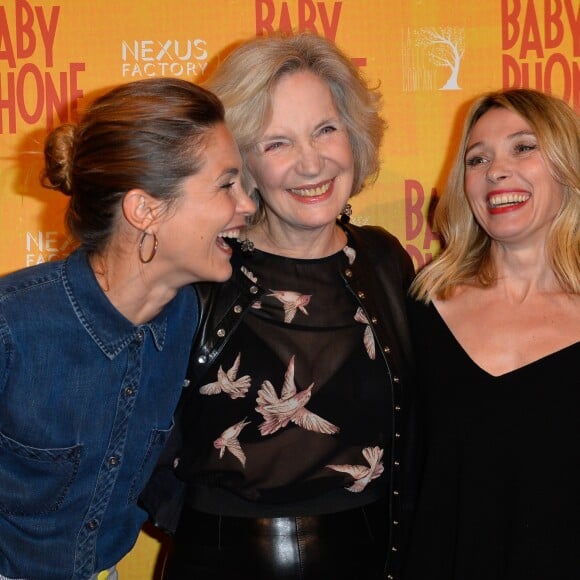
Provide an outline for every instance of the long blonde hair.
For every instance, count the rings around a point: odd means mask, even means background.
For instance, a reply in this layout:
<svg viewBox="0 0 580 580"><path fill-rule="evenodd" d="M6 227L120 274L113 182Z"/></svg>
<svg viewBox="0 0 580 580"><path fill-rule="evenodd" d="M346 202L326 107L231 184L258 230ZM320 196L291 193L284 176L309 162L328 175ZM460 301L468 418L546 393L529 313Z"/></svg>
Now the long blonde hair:
<svg viewBox="0 0 580 580"><path fill-rule="evenodd" d="M563 199L561 208L548 233L547 250L551 266L562 289L571 293L580 294L580 122L575 112L562 100L531 89L510 89L485 94L476 100L468 113L459 147L446 189L435 211L434 225L441 235L443 249L440 255L418 274L410 290L416 298L428 302L435 297L442 299L449 298L458 285L473 282L484 287L493 285L496 281L496 271L490 256L491 239L475 220L464 191L466 145L476 122L490 109L503 108L516 113L528 122L537 137L540 150L554 178L562 185Z"/></svg>

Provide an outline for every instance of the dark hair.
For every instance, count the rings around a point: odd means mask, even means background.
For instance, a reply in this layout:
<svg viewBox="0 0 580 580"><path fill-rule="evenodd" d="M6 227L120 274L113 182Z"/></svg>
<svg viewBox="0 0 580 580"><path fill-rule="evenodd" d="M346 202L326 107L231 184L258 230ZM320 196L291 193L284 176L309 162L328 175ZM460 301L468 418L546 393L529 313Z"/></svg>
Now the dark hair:
<svg viewBox="0 0 580 580"><path fill-rule="evenodd" d="M208 129L224 121L224 109L218 98L210 92L189 82L173 78L153 78L124 84L103 95L94 102L77 126L69 124L58 127L49 134L45 143L45 167L42 181L44 186L58 190L71 197L66 217L68 228L88 252L102 251L114 232L124 194L133 189L142 189L153 197L166 202L167 207L180 197L182 180L200 171L199 151Z"/></svg>

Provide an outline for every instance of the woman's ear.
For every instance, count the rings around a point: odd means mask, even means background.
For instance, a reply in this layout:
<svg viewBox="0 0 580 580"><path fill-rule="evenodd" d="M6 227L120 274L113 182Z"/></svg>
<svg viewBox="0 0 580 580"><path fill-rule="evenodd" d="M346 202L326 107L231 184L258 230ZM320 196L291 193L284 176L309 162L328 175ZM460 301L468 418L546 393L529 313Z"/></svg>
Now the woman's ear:
<svg viewBox="0 0 580 580"><path fill-rule="evenodd" d="M126 220L134 227L140 231L145 232L152 233L151 227L156 223L156 216L158 216L162 202L154 198L142 189L134 189L129 191L124 195L122 203L123 213Z"/></svg>

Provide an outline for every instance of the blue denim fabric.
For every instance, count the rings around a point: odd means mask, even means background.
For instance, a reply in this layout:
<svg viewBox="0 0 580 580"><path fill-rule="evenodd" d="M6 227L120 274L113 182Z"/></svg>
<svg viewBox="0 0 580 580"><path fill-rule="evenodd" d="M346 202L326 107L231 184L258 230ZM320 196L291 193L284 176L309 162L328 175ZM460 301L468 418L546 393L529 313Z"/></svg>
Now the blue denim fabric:
<svg viewBox="0 0 580 580"><path fill-rule="evenodd" d="M96 572L113 566L132 548L146 515L135 503L155 464L159 453L172 427L172 415L182 390L191 341L198 321L197 299L193 287L183 288L161 314L148 323L135 327L114 308L99 287L84 252L77 250L66 260L28 268L0 279L0 575L38 580L86 579Z"/></svg>

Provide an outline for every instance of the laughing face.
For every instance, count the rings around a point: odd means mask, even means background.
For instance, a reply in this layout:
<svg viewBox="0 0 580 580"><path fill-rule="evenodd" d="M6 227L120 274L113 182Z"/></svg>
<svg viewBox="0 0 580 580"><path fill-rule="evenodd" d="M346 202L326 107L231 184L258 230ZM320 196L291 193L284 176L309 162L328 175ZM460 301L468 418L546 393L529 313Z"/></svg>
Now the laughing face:
<svg viewBox="0 0 580 580"><path fill-rule="evenodd" d="M226 281L232 273L230 262L232 250L224 239L238 237L240 230L244 225L246 217L254 212L255 206L240 184L241 160L238 149L230 132L222 123L208 131L204 141L204 149L201 155L202 166L199 172L183 180L181 197L161 225L159 232L159 254L164 256L170 273L169 283L178 287L195 281Z"/></svg>
<svg viewBox="0 0 580 580"><path fill-rule="evenodd" d="M518 114L503 108L493 108L485 113L475 124L468 141L465 157L465 173L464 188L471 208L477 221L493 240L503 243L528 243L536 240L543 243L552 222L560 209L563 199L562 186L555 180L539 147L537 138L529 124Z"/></svg>
<svg viewBox="0 0 580 580"><path fill-rule="evenodd" d="M270 227L288 230L315 230L331 226L351 195L354 165L352 152L347 131L335 106L328 85L317 76L307 70L284 75L274 88L271 98L271 115L256 146L248 158L248 165L264 201Z"/></svg>

